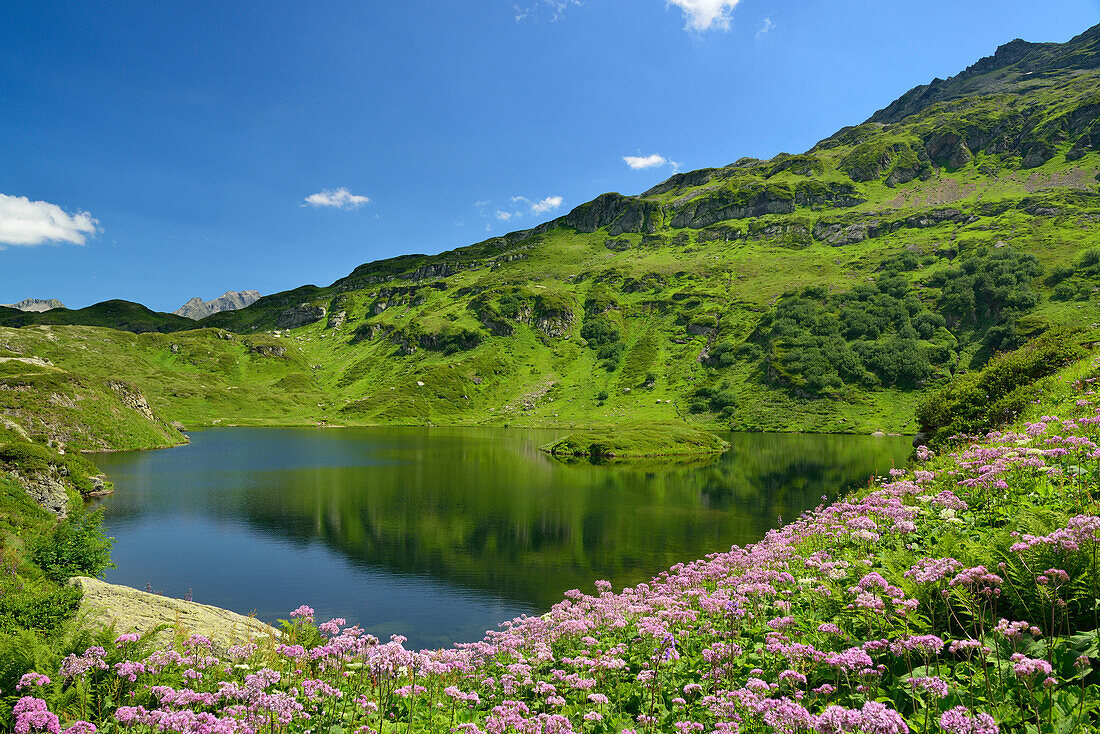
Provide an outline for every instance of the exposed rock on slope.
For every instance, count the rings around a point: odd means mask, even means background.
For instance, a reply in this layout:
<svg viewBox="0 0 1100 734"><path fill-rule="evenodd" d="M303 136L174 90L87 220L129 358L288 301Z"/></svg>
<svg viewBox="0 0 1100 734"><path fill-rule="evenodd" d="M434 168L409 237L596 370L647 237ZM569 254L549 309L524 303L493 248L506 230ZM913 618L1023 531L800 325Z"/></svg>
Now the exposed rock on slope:
<svg viewBox="0 0 1100 734"><path fill-rule="evenodd" d="M26 312L43 312L58 308L65 308L64 304L58 299L47 299L27 298L13 304L0 304L0 306L4 306Z"/></svg>
<svg viewBox="0 0 1100 734"><path fill-rule="evenodd" d="M192 298L173 313L194 320L198 320L218 312L237 310L249 306L260 298L261 294L255 290L248 290L244 291L228 291L221 296L210 301L205 301L199 297Z"/></svg>
<svg viewBox="0 0 1100 734"><path fill-rule="evenodd" d="M284 328L294 328L300 326L317 322L325 318L327 311L326 307L306 304L304 303L288 309L280 313L276 321L276 326L281 329Z"/></svg>
<svg viewBox="0 0 1100 734"><path fill-rule="evenodd" d="M55 515L62 518L67 516L70 508L68 492L60 476L55 470L33 473L25 473L15 472L14 476L28 494L39 506Z"/></svg>

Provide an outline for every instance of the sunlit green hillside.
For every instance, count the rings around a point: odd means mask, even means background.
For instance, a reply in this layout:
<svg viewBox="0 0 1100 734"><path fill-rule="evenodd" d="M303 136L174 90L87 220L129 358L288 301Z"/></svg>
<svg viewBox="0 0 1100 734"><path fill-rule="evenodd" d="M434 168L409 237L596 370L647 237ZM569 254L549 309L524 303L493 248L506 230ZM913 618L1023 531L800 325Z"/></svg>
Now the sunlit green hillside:
<svg viewBox="0 0 1100 734"><path fill-rule="evenodd" d="M327 288L308 286L266 297L242 311L217 313L198 324L236 333L235 341L194 348L211 337L102 336L104 355L143 388L166 416L186 422L462 423L564 425L688 418L709 425L761 430L910 431L916 395L1055 325L1098 323L1100 191L1100 29L1094 28L1065 44L1010 43L958 76L913 90L859 126L845 128L807 152L678 174L638 196L605 194L544 225L434 256L413 255L361 266ZM2 312L7 325L79 323L144 332L174 332L195 323L114 301L80 311ZM62 357L69 335L92 333L54 328L55 343L21 347L55 354L69 370L100 370ZM262 356L248 339L285 346L285 355Z"/></svg>

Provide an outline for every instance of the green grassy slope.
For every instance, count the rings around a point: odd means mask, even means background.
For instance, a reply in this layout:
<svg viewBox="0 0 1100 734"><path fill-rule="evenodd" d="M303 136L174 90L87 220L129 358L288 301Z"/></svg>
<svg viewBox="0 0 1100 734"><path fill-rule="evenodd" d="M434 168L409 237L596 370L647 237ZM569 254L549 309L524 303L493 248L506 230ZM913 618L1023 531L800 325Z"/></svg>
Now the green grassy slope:
<svg viewBox="0 0 1100 734"><path fill-rule="evenodd" d="M308 286L265 297L246 309L212 315L199 324L292 348L275 370L244 348L222 353L225 360L247 358L240 369L205 358L192 363L164 354L164 341L101 337L158 409L185 422L487 423L521 425L590 425L631 420L685 420L742 430L914 431L913 408L920 394L1055 325L1100 323L1096 293L1100 285L1100 187L1100 26L1065 44L1011 43L954 78L915 89L861 125L844 129L805 152L676 175L639 196L605 194L544 225L433 256L413 255L363 265L329 287ZM15 316L0 311L0 323L16 326L50 319L141 331L173 332L196 324L148 311L131 326L105 317L99 305L91 316L77 311Z"/></svg>
<svg viewBox="0 0 1100 734"><path fill-rule="evenodd" d="M167 422L179 421L188 427L232 422L235 415L251 423L295 424L316 421L326 408L315 368L292 344L264 335L239 336L219 330L205 329L169 334L149 333L137 334L98 327L52 326L20 329L0 328L0 371L0 410L39 440L54 439L79 450L136 449L175 445L186 439Z"/></svg>

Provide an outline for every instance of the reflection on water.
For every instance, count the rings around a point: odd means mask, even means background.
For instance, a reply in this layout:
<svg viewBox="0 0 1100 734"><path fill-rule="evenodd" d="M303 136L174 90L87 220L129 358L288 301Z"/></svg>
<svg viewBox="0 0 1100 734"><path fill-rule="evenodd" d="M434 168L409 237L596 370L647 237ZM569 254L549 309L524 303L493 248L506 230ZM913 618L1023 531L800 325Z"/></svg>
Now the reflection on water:
<svg viewBox="0 0 1100 734"><path fill-rule="evenodd" d="M737 433L727 437L733 447L713 463L700 467L563 464L536 450L561 432L500 429L354 428L345 429L229 428L195 432L190 445L163 451L100 455L96 460L116 486L116 494L103 501L117 568L107 572L107 580L181 597L191 588L195 600L274 620L304 602L316 607L319 617L343 616L382 637L401 632L415 645L439 645L479 638L488 627L523 613L542 613L573 586L590 590L595 579L609 579L617 588L643 581L671 565L756 540L782 517L790 521L822 499L904 462L910 445L905 438Z"/></svg>

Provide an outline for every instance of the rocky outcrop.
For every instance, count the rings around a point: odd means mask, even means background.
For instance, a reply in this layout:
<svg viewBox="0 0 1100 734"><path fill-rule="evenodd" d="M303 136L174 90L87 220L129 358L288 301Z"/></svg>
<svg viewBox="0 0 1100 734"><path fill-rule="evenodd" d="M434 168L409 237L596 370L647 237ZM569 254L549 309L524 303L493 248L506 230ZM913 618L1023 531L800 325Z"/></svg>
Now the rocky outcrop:
<svg viewBox="0 0 1100 734"><path fill-rule="evenodd" d="M206 301L199 297L193 297L173 313L187 318L198 320L215 313L236 310L249 306L260 298L261 294L255 290L247 290L245 291L228 291L213 300Z"/></svg>
<svg viewBox="0 0 1100 734"><path fill-rule="evenodd" d="M885 221L875 218L853 222L819 220L814 226L812 235L815 239L835 246L841 246L879 237L901 229L920 229L937 226L946 223L969 224L978 220L978 216L953 208L944 208L910 216L903 219Z"/></svg>
<svg viewBox="0 0 1100 734"><path fill-rule="evenodd" d="M932 170L927 162L919 160L909 160L907 161L897 162L891 170L885 181L886 185L892 188L909 182L918 178L927 179L932 175Z"/></svg>
<svg viewBox="0 0 1100 734"><path fill-rule="evenodd" d="M0 415L0 426L11 431L26 441L32 441L31 437L21 424L2 415Z"/></svg>
<svg viewBox="0 0 1100 734"><path fill-rule="evenodd" d="M837 182L804 181L799 183L794 190L794 201L797 206L815 209L828 208L850 208L863 203L867 200L861 197L859 189L852 184Z"/></svg>
<svg viewBox="0 0 1100 734"><path fill-rule="evenodd" d="M43 312L59 308L65 308L65 306L59 299L46 299L28 298L13 304L0 304L0 306L11 308L26 312Z"/></svg>
<svg viewBox="0 0 1100 734"><path fill-rule="evenodd" d="M401 279L421 281L424 280L445 278L455 274L459 271L453 263L446 262L423 266L409 273L403 273L397 276Z"/></svg>
<svg viewBox="0 0 1100 734"><path fill-rule="evenodd" d="M342 310L342 311L335 312L330 315L327 323L326 328L333 330L339 330L347 320L347 312Z"/></svg>
<svg viewBox="0 0 1100 734"><path fill-rule="evenodd" d="M798 243L808 245L812 238L811 231L808 226L797 222L779 222L750 228L750 238L758 240L772 240L781 239L793 244Z"/></svg>
<svg viewBox="0 0 1100 734"><path fill-rule="evenodd" d="M278 631L257 619L213 606L166 597L87 577L75 577L69 582L80 587L83 592L80 609L90 623L101 627L114 623L116 633L133 632L144 633L160 625L169 625L168 629L156 634L162 643L169 641L177 634L199 634L209 639L218 650L225 650L231 645L266 637L278 637Z"/></svg>
<svg viewBox="0 0 1100 734"><path fill-rule="evenodd" d="M55 515L62 518L67 516L69 512L69 499L66 485L63 478L55 467L51 467L49 471L41 471L30 473L14 472L13 475L26 492L39 506Z"/></svg>
<svg viewBox="0 0 1100 734"><path fill-rule="evenodd" d="M620 195L615 192L601 195L592 201L577 207L558 221L561 225L568 226L585 233L592 233L602 228L606 227L610 235L615 236L625 233L655 233L661 221L661 210L657 203Z"/></svg>
<svg viewBox="0 0 1100 734"><path fill-rule="evenodd" d="M1056 150L1050 143L1043 141L1036 141L1026 145L1022 153L1022 167L1027 168L1034 168L1042 165L1052 158L1056 155Z"/></svg>
<svg viewBox="0 0 1100 734"><path fill-rule="evenodd" d="M489 268L496 269L507 263L515 262L528 259L529 254L525 252L513 252L511 253L503 254L493 260L489 264Z"/></svg>
<svg viewBox="0 0 1100 734"><path fill-rule="evenodd" d="M510 336L515 332L515 328L506 320L488 315L482 315L480 321L481 325L494 336Z"/></svg>
<svg viewBox="0 0 1100 734"><path fill-rule="evenodd" d="M951 169L959 168L969 162L973 156L959 132L949 131L937 135L927 142L925 149L930 159L936 163Z"/></svg>
<svg viewBox="0 0 1100 734"><path fill-rule="evenodd" d="M532 323L533 327L548 337L555 338L561 338L567 335L572 331L574 318L572 314L548 314L535 317Z"/></svg>
<svg viewBox="0 0 1100 734"><path fill-rule="evenodd" d="M959 74L948 79L934 79L931 83L915 87L871 117L869 122L895 123L932 105L964 97L1006 92L1022 80L1039 81L1045 71L1100 67L1100 26L1095 26L1065 43L1032 43L1017 39L999 47L993 55L980 60Z"/></svg>
<svg viewBox="0 0 1100 734"><path fill-rule="evenodd" d="M137 388L130 384L119 380L109 380L105 383L116 395L123 404L129 408L136 411L148 420L156 422L157 419L146 399L143 395Z"/></svg>
<svg viewBox="0 0 1100 734"><path fill-rule="evenodd" d="M795 194L789 187L776 185L759 185L715 191L687 202L673 215L671 226L675 228L688 227L698 229L707 227L724 220L763 216L769 214L789 214L795 211Z"/></svg>
<svg viewBox="0 0 1100 734"><path fill-rule="evenodd" d="M315 323L325 318L327 310L324 306L303 303L283 311L277 316L276 325L279 329L294 328Z"/></svg>
<svg viewBox="0 0 1100 734"><path fill-rule="evenodd" d="M392 332L394 327L388 324L362 323L356 328L350 341L351 345L364 341L373 340L377 335Z"/></svg>
<svg viewBox="0 0 1100 734"><path fill-rule="evenodd" d="M277 358L284 358L288 352L286 346L263 343L252 343L247 345L248 352L254 354L264 357Z"/></svg>
<svg viewBox="0 0 1100 734"><path fill-rule="evenodd" d="M719 173L719 169L707 168L676 174L646 191L641 195L645 197L658 196L669 192L701 186L707 183Z"/></svg>

